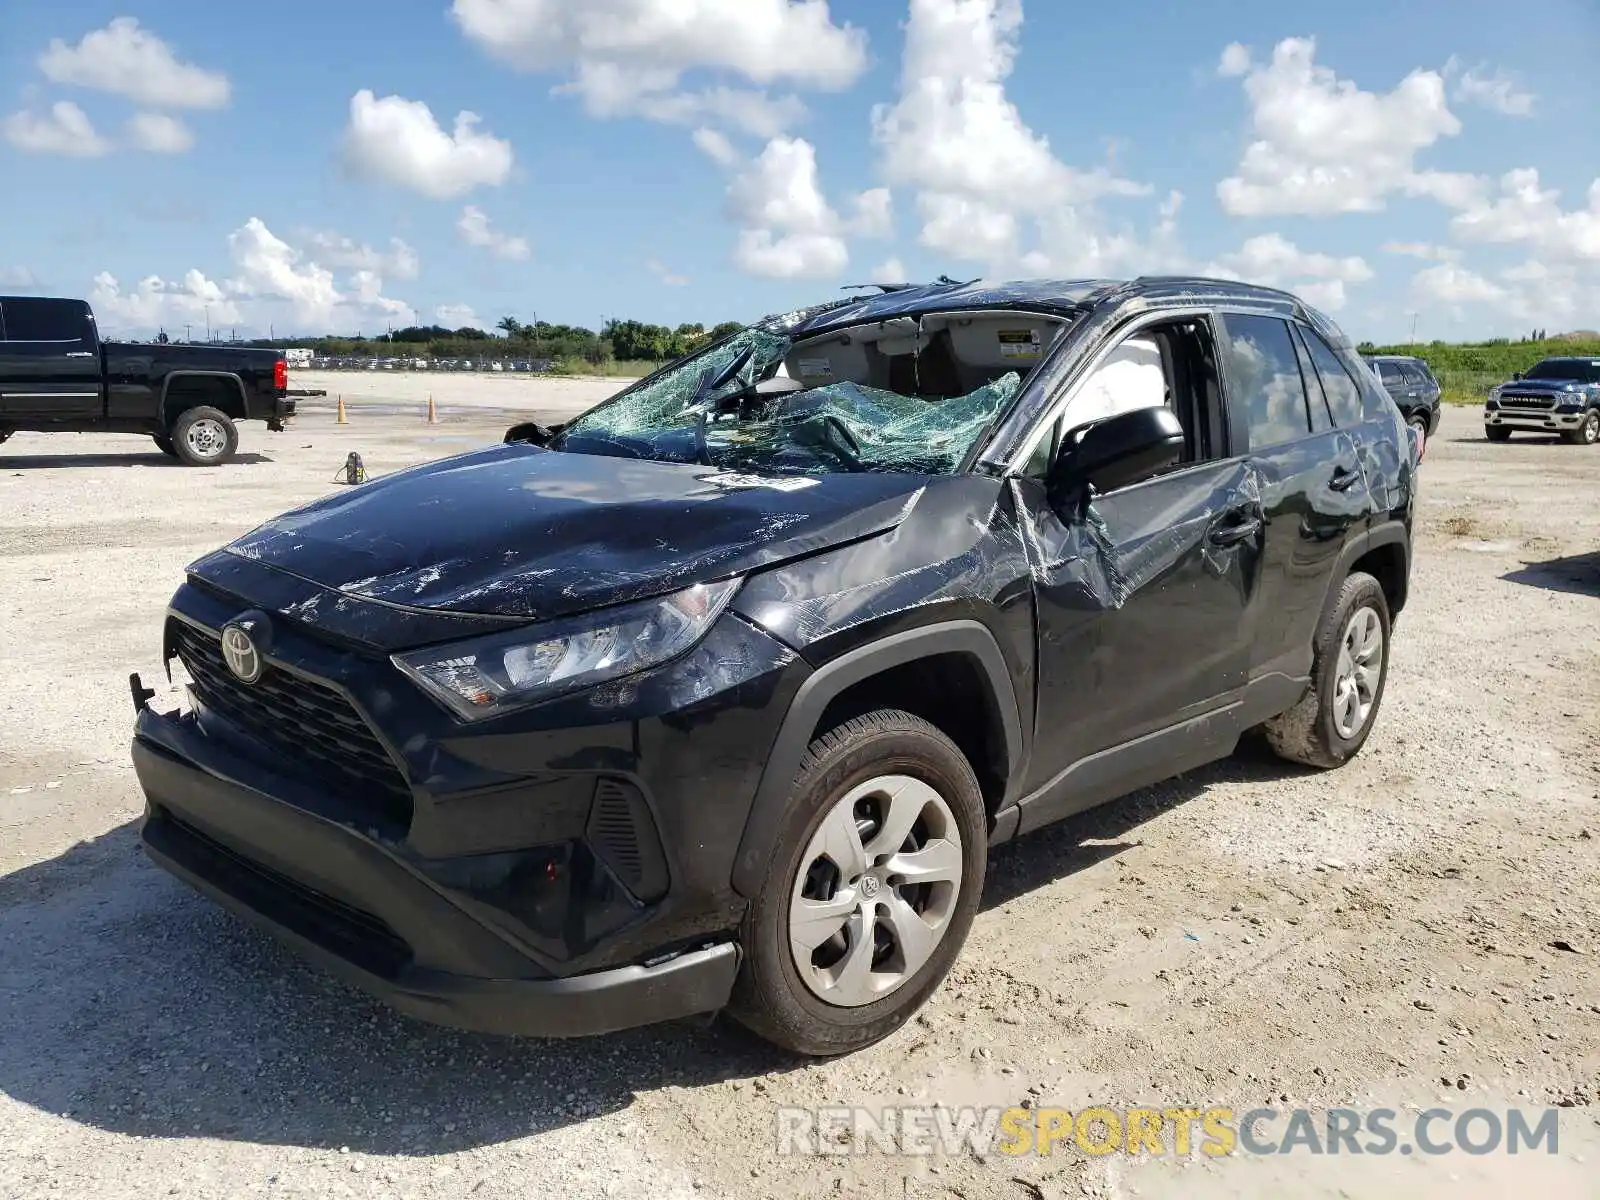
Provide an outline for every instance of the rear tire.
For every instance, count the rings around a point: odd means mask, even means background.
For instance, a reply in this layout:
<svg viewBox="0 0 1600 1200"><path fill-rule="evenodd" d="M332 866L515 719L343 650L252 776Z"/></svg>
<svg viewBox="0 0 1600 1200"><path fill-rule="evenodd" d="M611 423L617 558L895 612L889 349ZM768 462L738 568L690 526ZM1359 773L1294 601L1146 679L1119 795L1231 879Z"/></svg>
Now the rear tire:
<svg viewBox="0 0 1600 1200"><path fill-rule="evenodd" d="M170 437L158 434L153 436L153 440L160 451L169 457L177 459L178 455L175 447Z"/></svg>
<svg viewBox="0 0 1600 1200"><path fill-rule="evenodd" d="M889 1036L917 1012L944 978L961 949L981 897L987 857L987 822L982 794L969 761L943 732L918 717L896 710L880 710L846 722L813 741L800 767L763 886L748 909L740 934L744 958L728 1011L738 1022L774 1045L808 1056L833 1056L858 1050Z"/></svg>
<svg viewBox="0 0 1600 1200"><path fill-rule="evenodd" d="M1567 431L1562 435L1569 444L1582 445L1593 445L1600 441L1600 410L1590 410L1586 415L1583 423L1575 429Z"/></svg>
<svg viewBox="0 0 1600 1200"><path fill-rule="evenodd" d="M1314 648L1311 688L1305 698L1291 710L1265 723L1262 729L1273 752L1287 760L1324 770L1343 766L1361 750L1378 716L1387 675L1392 617L1381 584L1372 576L1358 571L1348 577L1317 631Z"/></svg>
<svg viewBox="0 0 1600 1200"><path fill-rule="evenodd" d="M1498 443L1508 442L1511 438L1512 430L1505 426L1485 426L1485 435L1488 441Z"/></svg>
<svg viewBox="0 0 1600 1200"><path fill-rule="evenodd" d="M220 465L232 457L238 446L238 431L231 418L219 410L211 407L198 407L183 412L174 424L170 437L177 457L186 465L204 467Z"/></svg>

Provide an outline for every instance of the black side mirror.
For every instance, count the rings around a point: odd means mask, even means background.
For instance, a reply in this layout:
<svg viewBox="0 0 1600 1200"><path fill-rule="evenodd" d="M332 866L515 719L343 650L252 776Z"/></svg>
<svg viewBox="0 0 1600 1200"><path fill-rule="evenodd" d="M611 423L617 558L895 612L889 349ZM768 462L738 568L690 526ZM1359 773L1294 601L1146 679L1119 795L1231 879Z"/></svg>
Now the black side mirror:
<svg viewBox="0 0 1600 1200"><path fill-rule="evenodd" d="M1087 485L1102 493L1133 484L1181 462L1185 449L1185 436L1180 420L1166 407L1150 407L1127 412L1090 425L1073 441L1071 435L1061 448L1050 474L1051 493L1063 493Z"/></svg>
<svg viewBox="0 0 1600 1200"><path fill-rule="evenodd" d="M547 446L560 433L564 426L547 427L540 424L531 422L515 426L508 430L504 438L504 443L528 442L541 447Z"/></svg>
<svg viewBox="0 0 1600 1200"><path fill-rule="evenodd" d="M1512 373L1512 381L1521 381L1524 379L1524 375L1521 371Z"/></svg>

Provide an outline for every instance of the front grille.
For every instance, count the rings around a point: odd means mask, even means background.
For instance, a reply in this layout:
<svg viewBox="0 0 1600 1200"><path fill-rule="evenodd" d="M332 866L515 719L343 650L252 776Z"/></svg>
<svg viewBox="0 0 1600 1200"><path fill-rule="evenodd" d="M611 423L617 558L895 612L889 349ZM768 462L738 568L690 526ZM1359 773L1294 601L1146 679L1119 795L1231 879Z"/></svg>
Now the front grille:
<svg viewBox="0 0 1600 1200"><path fill-rule="evenodd" d="M342 694L332 688L269 665L256 684L243 684L225 665L218 635L175 619L172 641L191 678L197 698L208 708L283 755L303 771L326 783L385 823L408 829L412 814L412 793L403 775L359 713Z"/></svg>
<svg viewBox="0 0 1600 1200"><path fill-rule="evenodd" d="M1549 409L1553 407L1555 402L1554 398L1548 394L1524 395L1502 393L1500 399L1501 407L1511 407L1523 409Z"/></svg>
<svg viewBox="0 0 1600 1200"><path fill-rule="evenodd" d="M144 836L153 847L196 875L253 909L310 941L369 972L392 979L412 960L411 948L387 923L370 913L347 904L242 855L162 809L157 820L147 823Z"/></svg>

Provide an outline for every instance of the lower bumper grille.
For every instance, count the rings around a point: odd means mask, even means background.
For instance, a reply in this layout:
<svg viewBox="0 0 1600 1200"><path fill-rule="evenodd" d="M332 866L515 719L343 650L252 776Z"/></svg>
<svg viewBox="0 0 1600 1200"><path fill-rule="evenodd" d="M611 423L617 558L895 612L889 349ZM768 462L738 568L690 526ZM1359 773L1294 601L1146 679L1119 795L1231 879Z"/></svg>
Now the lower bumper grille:
<svg viewBox="0 0 1600 1200"><path fill-rule="evenodd" d="M383 978L394 979L413 957L409 945L378 917L337 900L239 854L162 809L158 816L146 828L144 836L153 848L173 860L179 866L275 922L341 958Z"/></svg>
<svg viewBox="0 0 1600 1200"><path fill-rule="evenodd" d="M226 668L218 635L174 618L172 640L202 704L284 756L286 760L359 804L388 825L408 828L412 817L412 794L404 776L358 712L338 690L270 666L255 684L245 685Z"/></svg>

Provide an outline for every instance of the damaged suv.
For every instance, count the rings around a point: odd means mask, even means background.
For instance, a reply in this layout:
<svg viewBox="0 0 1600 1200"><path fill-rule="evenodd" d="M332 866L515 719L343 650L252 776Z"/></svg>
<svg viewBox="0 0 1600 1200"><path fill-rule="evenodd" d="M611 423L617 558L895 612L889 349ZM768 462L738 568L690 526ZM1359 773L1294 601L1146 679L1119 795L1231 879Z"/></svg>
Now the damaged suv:
<svg viewBox="0 0 1600 1200"><path fill-rule="evenodd" d="M163 714L136 676L134 762L148 801L142 841L159 864L410 1015L468 1028L534 1035L583 1035L724 1009L772 1042L805 1054L843 1053L883 1038L916 1012L952 966L979 905L989 847L1229 753L1254 728L1287 759L1333 769L1362 749L1383 699L1392 624L1407 600L1417 449L1398 410L1334 324L1286 293L1208 279L911 286L767 319L659 372L559 429L519 426L504 444L412 469L309 505L192 564L168 612L164 649L189 675L188 703Z"/></svg>

